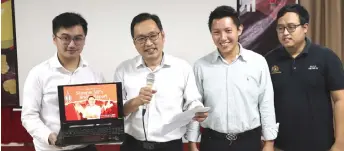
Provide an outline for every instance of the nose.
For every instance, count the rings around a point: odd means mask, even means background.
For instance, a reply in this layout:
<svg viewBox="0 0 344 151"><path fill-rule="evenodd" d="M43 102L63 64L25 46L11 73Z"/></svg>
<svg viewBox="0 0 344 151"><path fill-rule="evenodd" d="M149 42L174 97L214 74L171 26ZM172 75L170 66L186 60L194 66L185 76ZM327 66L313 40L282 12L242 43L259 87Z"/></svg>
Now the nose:
<svg viewBox="0 0 344 151"><path fill-rule="evenodd" d="M153 44L153 42L148 38L147 37L145 44L147 46L149 46Z"/></svg>
<svg viewBox="0 0 344 151"><path fill-rule="evenodd" d="M75 40L71 40L71 41L68 45L68 47L75 47L76 45L74 41Z"/></svg>
<svg viewBox="0 0 344 151"><path fill-rule="evenodd" d="M289 33L290 32L286 29L288 28L284 28L283 33L284 35L288 35Z"/></svg>
<svg viewBox="0 0 344 151"><path fill-rule="evenodd" d="M226 40L227 36L225 32L224 34L223 31L220 36L221 41L222 40Z"/></svg>

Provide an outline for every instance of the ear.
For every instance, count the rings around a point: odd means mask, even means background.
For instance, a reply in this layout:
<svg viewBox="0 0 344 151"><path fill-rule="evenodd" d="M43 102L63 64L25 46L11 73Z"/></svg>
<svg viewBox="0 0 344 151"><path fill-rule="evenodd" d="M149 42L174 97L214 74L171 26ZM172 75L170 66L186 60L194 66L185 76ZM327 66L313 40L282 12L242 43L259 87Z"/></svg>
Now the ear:
<svg viewBox="0 0 344 151"><path fill-rule="evenodd" d="M161 31L161 36L164 43L165 41L165 35L164 31Z"/></svg>
<svg viewBox="0 0 344 151"><path fill-rule="evenodd" d="M55 46L57 42L56 43L57 38L54 34L53 37L53 42Z"/></svg>
<svg viewBox="0 0 344 151"><path fill-rule="evenodd" d="M304 33L306 34L308 30L309 25L308 27L308 25L310 24L306 23L303 25L302 25Z"/></svg>
<svg viewBox="0 0 344 151"><path fill-rule="evenodd" d="M242 24L238 27L238 36L242 36L241 35L243 31L243 27L244 28Z"/></svg>

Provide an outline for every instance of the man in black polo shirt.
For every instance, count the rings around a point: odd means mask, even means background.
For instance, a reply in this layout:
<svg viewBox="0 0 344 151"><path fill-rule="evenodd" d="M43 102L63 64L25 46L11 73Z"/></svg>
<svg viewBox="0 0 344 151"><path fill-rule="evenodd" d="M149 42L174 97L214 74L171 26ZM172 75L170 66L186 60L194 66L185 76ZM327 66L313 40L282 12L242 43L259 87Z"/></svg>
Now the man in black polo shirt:
<svg viewBox="0 0 344 151"><path fill-rule="evenodd" d="M308 29L309 15L306 9L296 3L292 5L287 5L280 10L277 15L277 32L279 40L282 46L268 53L266 57L270 69L275 95L275 107L277 120L280 124L278 137L275 141L275 145L279 150L288 151L326 151L330 149L332 151L344 151L344 73L341 61L330 49L314 44L305 36ZM331 96L334 104L334 113L332 107ZM335 124L333 124L333 112L335 117ZM334 133L334 125L337 129Z"/></svg>

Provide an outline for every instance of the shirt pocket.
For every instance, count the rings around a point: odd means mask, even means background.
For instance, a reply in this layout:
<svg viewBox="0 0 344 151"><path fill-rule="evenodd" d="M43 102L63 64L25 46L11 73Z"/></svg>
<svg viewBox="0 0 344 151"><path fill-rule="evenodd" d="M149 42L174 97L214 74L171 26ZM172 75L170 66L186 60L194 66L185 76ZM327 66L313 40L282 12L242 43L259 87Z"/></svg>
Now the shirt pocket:
<svg viewBox="0 0 344 151"><path fill-rule="evenodd" d="M253 100L257 100L258 97L260 92L259 87L259 79L255 78L254 76L247 73L245 74L243 74L235 76L232 80L234 84L234 88L236 92L237 90L241 96L244 97L248 96Z"/></svg>
<svg viewBox="0 0 344 151"><path fill-rule="evenodd" d="M166 111L178 111L178 112L182 110L183 101L184 97L183 95L184 93L185 85L183 81L183 79L172 79L170 80L166 80L162 82L156 84L153 88L155 88L157 90L156 94L154 94L152 99L155 99L152 101L156 101L156 105L159 107L160 107Z"/></svg>

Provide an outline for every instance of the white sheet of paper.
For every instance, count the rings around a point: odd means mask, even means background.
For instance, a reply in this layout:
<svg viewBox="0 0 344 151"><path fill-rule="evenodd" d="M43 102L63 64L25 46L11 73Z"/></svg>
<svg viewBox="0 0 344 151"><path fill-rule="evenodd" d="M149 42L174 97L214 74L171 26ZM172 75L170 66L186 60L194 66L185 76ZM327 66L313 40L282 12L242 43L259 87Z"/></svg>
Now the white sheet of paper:
<svg viewBox="0 0 344 151"><path fill-rule="evenodd" d="M162 129L161 130L160 135L165 135L176 129L186 125L190 122L194 120L191 118L193 118L197 112L208 112L210 109L210 107L196 107L196 108L189 110L186 111L178 114L173 117L173 118L162 125Z"/></svg>

